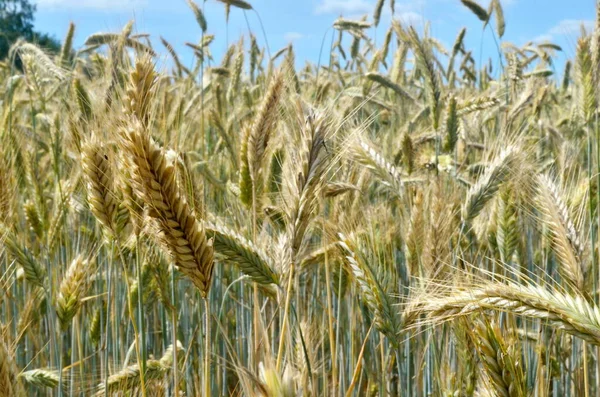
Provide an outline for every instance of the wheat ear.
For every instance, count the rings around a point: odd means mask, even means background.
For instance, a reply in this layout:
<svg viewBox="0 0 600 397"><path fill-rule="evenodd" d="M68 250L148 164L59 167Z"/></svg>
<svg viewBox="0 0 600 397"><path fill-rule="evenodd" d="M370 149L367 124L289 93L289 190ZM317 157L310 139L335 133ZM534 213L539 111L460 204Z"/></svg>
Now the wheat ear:
<svg viewBox="0 0 600 397"><path fill-rule="evenodd" d="M35 386L41 388L56 388L59 384L59 373L58 371L42 369L35 369L20 373L19 378L24 382L29 385Z"/></svg>
<svg viewBox="0 0 600 397"><path fill-rule="evenodd" d="M499 310L533 318L546 320L549 324L556 328L583 339L595 345L600 345L600 308L594 304L589 302L579 294L569 294L554 290L551 291L535 285L527 285L491 283L480 287L467 290L459 291L452 295L430 300L422 305L420 309L427 313L429 318L438 321L469 314L484 310Z"/></svg>
<svg viewBox="0 0 600 397"><path fill-rule="evenodd" d="M361 256L353 246L351 242L342 235L340 235L340 245L346 257L346 263L354 277L361 292L365 303L374 316L375 325L378 330L387 336L394 345L398 343L399 334L401 327L400 319L390 300L389 296L384 290L370 266Z"/></svg>
<svg viewBox="0 0 600 397"><path fill-rule="evenodd" d="M212 242L207 240L204 228L192 212L177 184L174 164L169 163L163 152L142 129L139 123L122 130L122 142L124 150L130 155L134 168L133 173L135 188L149 209L148 213L150 217L156 220L161 233L161 238L164 242L175 264L194 284L199 290L203 298L207 297L210 287L213 269L213 253Z"/></svg>
<svg viewBox="0 0 600 397"><path fill-rule="evenodd" d="M141 386L140 365L136 363L125 368L117 373L110 376L107 381L100 384L97 389L95 396L99 397L104 396L106 391L110 395L136 395ZM146 361L146 371L144 375L145 381L155 383L163 379L171 371L176 369L173 365L173 347L171 344L165 351L163 355L159 360L151 359ZM180 342L177 340L177 350L179 353L183 352L183 348Z"/></svg>
<svg viewBox="0 0 600 397"><path fill-rule="evenodd" d="M66 330L77 313L82 304L82 300L89 284L89 261L83 258L80 254L71 263L60 285L56 305L57 316L62 329Z"/></svg>
<svg viewBox="0 0 600 397"><path fill-rule="evenodd" d="M486 374L491 385L497 396L506 397L527 397L527 391L524 380L523 368L520 362L520 357L516 356L515 351L516 347L507 343L502 336L498 325L480 319L475 321L473 333L473 340L476 346Z"/></svg>
<svg viewBox="0 0 600 397"><path fill-rule="evenodd" d="M83 145L82 150L82 167L88 190L88 201L91 209L96 218L110 235L116 235L117 230L116 225L117 209L116 196L113 187L113 176L106 148L95 140L91 140Z"/></svg>
<svg viewBox="0 0 600 397"><path fill-rule="evenodd" d="M234 264L253 281L263 285L274 284L278 284L279 280L278 276L272 268L268 256L252 243L243 237L229 229L223 226L214 224L205 224L207 235L213 237L214 241L214 248L216 253L225 258L225 260Z"/></svg>
<svg viewBox="0 0 600 397"><path fill-rule="evenodd" d="M584 281L583 276L583 271L580 258L583 252L577 231L570 217L566 206L553 182L547 176L539 175L537 181L537 195L536 200L539 205L537 206L542 213L550 234L551 245L560 263L558 270L565 281L575 287L582 291Z"/></svg>
<svg viewBox="0 0 600 397"><path fill-rule="evenodd" d="M11 175L12 169L6 163L4 159L0 157L0 223L7 223L10 218L12 214L13 201L13 197L14 193L12 180Z"/></svg>
<svg viewBox="0 0 600 397"><path fill-rule="evenodd" d="M278 119L279 109L278 107L283 93L284 84L283 73L279 72L273 78L270 84L260 107L256 115L249 132L247 144L247 155L250 174L255 184L265 155L271 135Z"/></svg>
<svg viewBox="0 0 600 397"><path fill-rule="evenodd" d="M401 170L396 167L385 159L381 154L364 141L360 139L355 148L355 157L358 162L371 170L376 177L381 181L381 183L391 191L399 196L402 196L402 189Z"/></svg>
<svg viewBox="0 0 600 397"><path fill-rule="evenodd" d="M43 288L46 277L46 271L28 248L18 243L15 235L6 227L0 224L0 240L4 236L3 244L7 251L14 259L18 265L22 267L26 280L33 285Z"/></svg>
<svg viewBox="0 0 600 397"><path fill-rule="evenodd" d="M516 148L511 146L506 149L497 157L480 178L469 190L467 196L462 212L463 220L467 222L473 219L479 214L486 204L495 194L514 168L518 165L518 161L519 157Z"/></svg>

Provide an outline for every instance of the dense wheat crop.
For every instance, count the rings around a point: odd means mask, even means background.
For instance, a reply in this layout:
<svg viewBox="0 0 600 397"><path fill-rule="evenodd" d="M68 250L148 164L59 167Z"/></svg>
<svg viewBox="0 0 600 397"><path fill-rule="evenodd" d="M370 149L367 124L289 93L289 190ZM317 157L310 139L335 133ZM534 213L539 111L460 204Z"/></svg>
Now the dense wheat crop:
<svg viewBox="0 0 600 397"><path fill-rule="evenodd" d="M580 34L575 55L560 71L553 61L561 48L549 42L518 47L502 40L505 24L499 0L486 10L473 0L461 0L497 38L497 58L479 65L463 42L468 32L462 29L449 49L421 29L392 21L383 40L375 41L370 33L389 1L380 0L373 14L361 20L337 19L332 25L336 38L323 62L297 68L292 45L270 54L251 33L231 44L221 60L211 56L211 28L199 4L188 2L203 34L199 43L186 43L195 55L193 67L186 67L169 42L153 48L146 35L134 33L133 21L116 33L98 33L88 37L84 48L71 49L76 27L71 25L59 55L48 55L33 44L18 41L0 71L0 396L467 396L597 396L600 392L600 270L598 266L600 178L600 27ZM250 12L253 6L245 1L221 0L226 12ZM156 67L161 52L169 56L168 68Z"/></svg>

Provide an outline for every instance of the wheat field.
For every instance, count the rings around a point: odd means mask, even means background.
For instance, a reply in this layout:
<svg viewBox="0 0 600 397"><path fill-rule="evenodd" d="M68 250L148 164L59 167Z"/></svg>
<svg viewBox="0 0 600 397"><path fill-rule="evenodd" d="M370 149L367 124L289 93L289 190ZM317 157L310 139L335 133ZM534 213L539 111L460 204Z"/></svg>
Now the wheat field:
<svg viewBox="0 0 600 397"><path fill-rule="evenodd" d="M379 0L372 14L358 20L339 18L332 23L336 38L318 63L298 68L292 44L271 54L251 32L232 42L220 60L212 56L210 26L199 4L189 1L203 39L187 45L194 54L193 67L186 67L170 43L136 32L133 20L119 32L92 34L81 49L72 48L76 27L71 23L60 54L48 54L32 43L16 42L0 71L0 396L500 396L600 396L600 274L598 253L600 218L600 12L594 31L581 30L574 57L557 71L555 59L562 48L552 43L530 43L520 47L503 40L505 25L501 0L492 0L488 10L473 0L461 1L496 39L496 58L478 62L464 43L468 30L460 29L450 49L421 29L394 20L377 42L370 33L381 21L383 7L394 7L394 1ZM243 0L220 0L226 13L252 11L252 5ZM159 67L160 53L170 57L165 67Z"/></svg>

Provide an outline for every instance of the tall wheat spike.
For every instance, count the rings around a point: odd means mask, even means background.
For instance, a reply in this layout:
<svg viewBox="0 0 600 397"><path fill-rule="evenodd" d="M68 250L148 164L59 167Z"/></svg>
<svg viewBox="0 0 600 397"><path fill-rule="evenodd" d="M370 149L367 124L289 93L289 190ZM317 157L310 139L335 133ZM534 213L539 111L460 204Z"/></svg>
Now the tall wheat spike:
<svg viewBox="0 0 600 397"><path fill-rule="evenodd" d="M58 295L56 301L56 310L61 329L66 330L71 323L72 319L76 316L82 304L82 300L88 288L90 271L90 262L80 255L72 261L67 270L61 282Z"/></svg>
<svg viewBox="0 0 600 397"><path fill-rule="evenodd" d="M139 123L122 129L122 142L123 148L132 158L132 162L135 167L133 174L136 191L143 199L149 209L148 215L156 220L160 231L159 239L163 240L175 264L194 284L200 291L202 296L206 297L210 289L213 269L213 253L212 242L208 240L203 226L191 211L177 184L174 165L168 162L164 153L143 130Z"/></svg>
<svg viewBox="0 0 600 397"><path fill-rule="evenodd" d="M88 190L88 201L92 211L98 220L109 234L116 235L118 231L116 222L117 220L117 198L114 183L113 174L109 158L110 153L101 143L97 142L97 138L93 138L82 147L82 167Z"/></svg>
<svg viewBox="0 0 600 397"><path fill-rule="evenodd" d="M254 180L256 180L266 153L270 138L277 121L279 112L279 103L283 94L284 84L283 75L280 71L273 78L266 92L261 105L255 117L248 135L247 152L248 163L250 174Z"/></svg>
<svg viewBox="0 0 600 397"><path fill-rule="evenodd" d="M474 185L468 190L466 201L463 207L462 216L465 221L469 221L476 217L481 211L487 202L493 197L500 187L501 184L509 177L511 173L519 163L519 155L515 147L510 146L504 149Z"/></svg>
<svg viewBox="0 0 600 397"><path fill-rule="evenodd" d="M6 165L4 160L0 157L0 223L8 222L12 214L12 207L13 203L12 196L14 194L12 188L13 182L11 177L10 168Z"/></svg>
<svg viewBox="0 0 600 397"><path fill-rule="evenodd" d="M487 11L478 3L474 0L461 0L462 3L468 8L483 22L487 22L489 18L489 15Z"/></svg>
<svg viewBox="0 0 600 397"><path fill-rule="evenodd" d="M59 375L57 371L48 370L40 369L35 369L20 373L19 376L20 379L27 384L35 386L41 388L56 388L59 384Z"/></svg>
<svg viewBox="0 0 600 397"><path fill-rule="evenodd" d="M441 91L439 77L436 70L432 52L424 40L422 40L412 25L404 35L406 40L410 43L416 58L418 67L422 70L425 82L425 91L429 107L430 107L432 124L433 129L437 131L439 122L439 114Z"/></svg>
<svg viewBox="0 0 600 397"><path fill-rule="evenodd" d="M537 183L537 198L539 205L538 207L543 216L544 221L548 228L551 237L552 247L559 260L559 271L566 281L581 291L583 290L584 279L583 278L584 272L582 268L581 257L583 251L577 231L568 213L566 206L561 198L555 185L547 176L539 175Z"/></svg>

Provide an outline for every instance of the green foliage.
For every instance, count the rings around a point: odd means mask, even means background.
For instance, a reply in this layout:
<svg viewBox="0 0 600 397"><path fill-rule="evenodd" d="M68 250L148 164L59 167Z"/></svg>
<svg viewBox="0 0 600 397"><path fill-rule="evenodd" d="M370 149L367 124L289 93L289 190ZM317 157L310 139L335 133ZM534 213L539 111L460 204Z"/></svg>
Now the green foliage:
<svg viewBox="0 0 600 397"><path fill-rule="evenodd" d="M8 54L10 47L20 38L35 43L41 47L53 52L60 50L60 44L56 39L44 33L34 31L34 14L37 7L28 0L0 0L0 60L5 58Z"/></svg>

